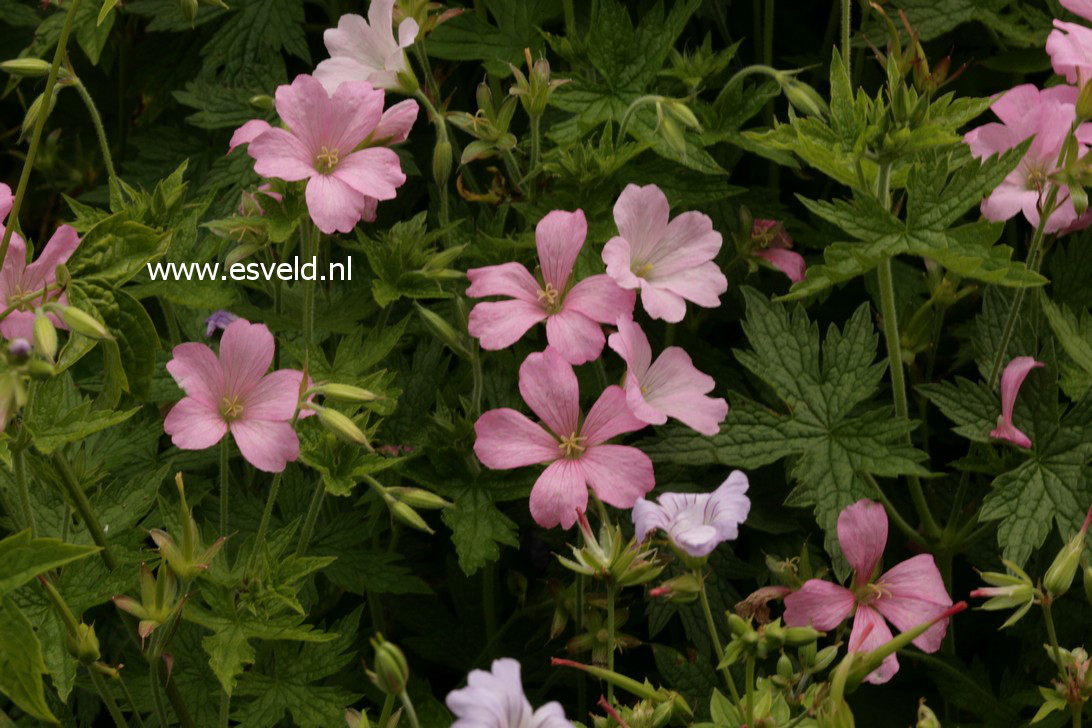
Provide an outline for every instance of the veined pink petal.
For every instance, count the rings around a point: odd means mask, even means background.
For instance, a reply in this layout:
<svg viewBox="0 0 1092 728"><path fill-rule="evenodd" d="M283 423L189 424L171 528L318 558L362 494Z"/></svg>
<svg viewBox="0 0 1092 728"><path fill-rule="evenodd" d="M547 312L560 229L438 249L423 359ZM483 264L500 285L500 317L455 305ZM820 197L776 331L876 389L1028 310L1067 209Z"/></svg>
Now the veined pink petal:
<svg viewBox="0 0 1092 728"><path fill-rule="evenodd" d="M258 136L272 128L268 122L260 119L254 119L244 123L234 132L229 144L228 153L232 151L238 146L251 143Z"/></svg>
<svg viewBox="0 0 1092 728"><path fill-rule="evenodd" d="M222 398L226 393L223 370L220 362L209 347L201 343L187 342L174 347L172 351L172 358L165 366L178 385L189 396L211 409L218 409Z"/></svg>
<svg viewBox="0 0 1092 728"><path fill-rule="evenodd" d="M580 414L579 401L579 387L576 375L571 365L553 348L548 347L545 351L529 354L519 368L519 390L525 402L547 427L559 438L568 437L578 431Z"/></svg>
<svg viewBox="0 0 1092 728"><path fill-rule="evenodd" d="M35 318L35 314L30 311L13 310L7 317L0 321L0 336L9 341L18 338L32 340L33 334L33 326Z"/></svg>
<svg viewBox="0 0 1092 728"><path fill-rule="evenodd" d="M606 275L595 275L584 279L574 285L565 296L562 310L575 310L591 320L604 324L614 324L619 317L632 317L635 300L635 293L619 287L613 279Z"/></svg>
<svg viewBox="0 0 1092 728"><path fill-rule="evenodd" d="M652 462L647 455L637 448L618 445L593 445L580 456L579 463L583 468L587 483L601 500L618 508L632 508L636 501L655 487L655 480Z"/></svg>
<svg viewBox="0 0 1092 728"><path fill-rule="evenodd" d="M751 503L746 493L749 488L749 481L745 473L734 469L711 496L705 507L705 518L717 528L719 540L732 540L738 537L738 526L746 520L750 511Z"/></svg>
<svg viewBox="0 0 1092 728"><path fill-rule="evenodd" d="M340 176L317 174L308 180L305 193L309 215L320 230L327 234L351 232L362 216L365 203L364 195L342 180Z"/></svg>
<svg viewBox="0 0 1092 728"><path fill-rule="evenodd" d="M66 263L81 242L76 231L71 225L61 225L55 231L48 242L35 261L26 267L23 278L24 286L29 292L42 288L48 283L55 283L57 266Z"/></svg>
<svg viewBox="0 0 1092 728"><path fill-rule="evenodd" d="M560 458L560 452L557 440L540 426L515 410L503 408L487 411L481 415L475 424L476 439L474 447L475 453L482 464L491 469L508 469L551 462Z"/></svg>
<svg viewBox="0 0 1092 728"><path fill-rule="evenodd" d="M639 382L644 401L652 408L666 416L675 418L700 433L711 436L717 434L728 411L728 404L724 399L705 396L716 386L713 378L697 370L688 354L680 347L669 347L659 356Z"/></svg>
<svg viewBox="0 0 1092 728"><path fill-rule="evenodd" d="M13 205L14 200L11 188L6 184L0 182L0 222L6 219ZM10 242L9 249L10 251Z"/></svg>
<svg viewBox="0 0 1092 728"><path fill-rule="evenodd" d="M1018 85L1001 93L991 104L991 110L1002 122L1006 126L1014 126L1019 124L1029 113L1033 112L1042 100L1040 91L1036 85L1028 83ZM1076 99L1075 95L1070 103L1075 103Z"/></svg>
<svg viewBox="0 0 1092 728"><path fill-rule="evenodd" d="M784 621L786 625L799 627L811 625L817 630L826 631L834 629L852 614L856 603L854 595L850 590L836 584L818 579L810 579L800 588L785 597Z"/></svg>
<svg viewBox="0 0 1092 728"><path fill-rule="evenodd" d="M328 93L334 93L342 83L347 83L363 81L376 82L376 72L355 59L347 56L337 56L323 60L316 66L313 75L321 83ZM326 33L330 33L332 29L327 29Z"/></svg>
<svg viewBox="0 0 1092 728"><path fill-rule="evenodd" d="M862 499L842 509L837 522L838 540L843 553L849 563L855 570L858 583L863 584L871 582L876 567L881 560L888 536L888 520L883 506L879 503L866 499Z"/></svg>
<svg viewBox="0 0 1092 728"><path fill-rule="evenodd" d="M650 425L662 425L666 423L668 418L667 414L652 406L647 402L639 380L631 371L627 371L623 386L626 396L627 406L636 418Z"/></svg>
<svg viewBox="0 0 1092 728"><path fill-rule="evenodd" d="M969 146L972 156L980 159L985 158L1004 150L1010 149L1023 140L1016 139L1017 135L1013 128L1001 123L991 122L971 130L964 135L964 142Z"/></svg>
<svg viewBox="0 0 1092 728"><path fill-rule="evenodd" d="M711 261L666 273L654 271L650 272L647 281L650 286L673 293L682 298L703 307L710 308L720 306L720 297L727 289L727 279L716 264Z"/></svg>
<svg viewBox="0 0 1092 728"><path fill-rule="evenodd" d="M545 319L547 315L540 305L523 300L513 299L491 302L481 302L475 305L469 314L468 330L470 335L478 339L481 346L484 350L499 350L507 348L523 337L530 328Z"/></svg>
<svg viewBox="0 0 1092 728"><path fill-rule="evenodd" d="M1036 361L1033 357L1022 356L1012 359L1006 366L1002 375L1001 384L1002 414L998 422L998 427L991 432L991 437L1007 440L1025 448L1030 448L1031 443L1027 436L1016 428L1013 422L1013 414L1015 402L1020 389L1024 381L1032 369L1044 366L1042 362Z"/></svg>
<svg viewBox="0 0 1092 728"><path fill-rule="evenodd" d="M722 245L722 236L713 229L711 219L703 213L691 211L681 213L671 221L648 261L654 265L649 272L650 280L656 280L661 276L674 274L711 261L719 251Z"/></svg>
<svg viewBox="0 0 1092 728"><path fill-rule="evenodd" d="M229 426L238 448L246 460L257 469L267 472L282 472L288 462L295 461L299 455L299 441L295 431L288 422L280 421L253 420L244 418L231 422Z"/></svg>
<svg viewBox="0 0 1092 728"><path fill-rule="evenodd" d="M538 284L525 267L520 263L510 262L503 264L467 270L467 276L471 284L466 291L467 297L478 298L489 296L508 296L540 306Z"/></svg>
<svg viewBox="0 0 1092 728"><path fill-rule="evenodd" d="M580 433L585 439L584 445L589 447L598 445L618 435L643 429L647 424L635 417L629 409L624 391L617 385L610 385L603 391L588 413L580 429Z"/></svg>
<svg viewBox="0 0 1092 728"><path fill-rule="evenodd" d="M370 83L359 81L343 83L329 96L330 117L334 123L323 134L330 148L339 150L343 159L377 128L383 114L384 94L382 90L375 89Z"/></svg>
<svg viewBox="0 0 1092 728"><path fill-rule="evenodd" d="M301 140L284 129L270 128L251 141L248 147L248 153L255 161L254 168L257 174L267 178L277 178L289 181L298 181L317 175L314 163L314 156Z"/></svg>
<svg viewBox="0 0 1092 728"><path fill-rule="evenodd" d="M900 630L904 632L932 619L946 611L953 603L944 586L943 580L931 554L919 554L897 565L883 574L876 582L881 591L881 596L872 602L872 606ZM934 652L939 649L946 633L948 619L937 622L912 642L925 652Z"/></svg>
<svg viewBox="0 0 1092 728"><path fill-rule="evenodd" d="M678 323L684 318L686 311L686 302L683 297L668 290L659 288L643 278L639 280L642 305L647 314L654 319L659 319L672 323Z"/></svg>
<svg viewBox="0 0 1092 728"><path fill-rule="evenodd" d="M228 325L221 338L220 347L220 361L224 377L224 395L240 397L244 401L269 369L275 350L275 343L272 335L264 324L252 324L242 318ZM290 413L285 419L292 417Z"/></svg>
<svg viewBox="0 0 1092 728"><path fill-rule="evenodd" d="M559 293L564 292L575 261L584 243L587 232L587 223L582 209L571 212L560 210L554 210L543 217L536 226L536 244L544 281L552 285Z"/></svg>
<svg viewBox="0 0 1092 728"><path fill-rule="evenodd" d="M276 421L290 421L299 402L300 384L303 374L300 370L280 369L263 376L249 391L243 403L243 418Z"/></svg>
<svg viewBox="0 0 1092 728"><path fill-rule="evenodd" d="M395 104L384 111L378 125L374 130L371 135L374 140L385 140L384 144L398 144L406 140L418 116L419 110L417 102L412 99L408 99Z"/></svg>
<svg viewBox="0 0 1092 728"><path fill-rule="evenodd" d="M1046 50L1051 59L1052 65L1056 73L1065 77L1069 83L1082 83L1092 78L1092 30L1081 25L1054 19L1054 29L1049 35L1046 42Z"/></svg>
<svg viewBox="0 0 1092 728"><path fill-rule="evenodd" d="M634 375L639 382L648 370L651 364L651 347L647 338L640 326L632 318L621 316L614 322L618 331L608 336L608 344L625 362L630 373Z"/></svg>
<svg viewBox="0 0 1092 728"><path fill-rule="evenodd" d="M602 252L602 258L606 266L607 273L616 283L619 287L629 290L637 289L640 285L640 279L631 271L632 257L630 245L624 238L616 236L608 241L605 245Z"/></svg>
<svg viewBox="0 0 1092 728"><path fill-rule="evenodd" d="M670 207L666 196L659 187L652 183L644 187L629 183L619 196L614 206L614 219L619 231L619 237L627 242L632 256L631 265L640 267L649 262L649 258L666 234L669 224Z"/></svg>
<svg viewBox="0 0 1092 728"><path fill-rule="evenodd" d="M275 104L278 114L291 131L293 136L299 139L307 152L312 155L318 153L322 144L332 141L324 138L336 122L332 119L331 96L319 81L312 76L305 74L301 74L296 76L290 84L279 86L275 92Z"/></svg>
<svg viewBox="0 0 1092 728"><path fill-rule="evenodd" d="M199 450L208 448L220 441L227 430L227 426L218 409L192 397L185 397L171 408L164 421L164 432L172 437L173 444L180 449L189 450Z"/></svg>
<svg viewBox="0 0 1092 728"><path fill-rule="evenodd" d="M869 652L892 640L892 634L883 617L877 612L869 607L862 605L858 607L855 617L848 646L849 652ZM883 660L880 666L866 677L865 681L875 685L883 684L889 681L900 668L895 654L891 654Z"/></svg>
<svg viewBox="0 0 1092 728"><path fill-rule="evenodd" d="M398 155L392 150L385 147L371 147L352 153L342 159L331 175L348 185L361 194L380 200L388 200L395 198L397 188L405 183L406 178L401 169Z"/></svg>
<svg viewBox="0 0 1092 728"><path fill-rule="evenodd" d="M784 249L767 249L753 252L758 257L763 258L787 276L793 283L803 280L806 276L806 262L802 255L793 251Z"/></svg>
<svg viewBox="0 0 1092 728"><path fill-rule="evenodd" d="M579 461L568 459L560 459L549 465L540 476L533 487L528 505L533 518L541 527L550 528L560 525L566 531L577 521L577 513L586 510L588 497L584 469Z"/></svg>
<svg viewBox="0 0 1092 728"><path fill-rule="evenodd" d="M993 222L1001 222L1009 219L1023 210L1035 209L1039 202L1039 192L1009 184L1005 182L1000 185L982 201L980 210L985 218ZM1038 215L1036 210L1035 215L1037 225Z"/></svg>
<svg viewBox="0 0 1092 728"><path fill-rule="evenodd" d="M635 528L635 536L639 542L644 542L651 531L658 530L667 530L670 520L663 506L640 497L633 505L631 515Z"/></svg>
<svg viewBox="0 0 1092 728"><path fill-rule="evenodd" d="M597 359L601 353L606 339L599 324L578 311L570 309L563 309L559 312L549 316L546 320L547 339L551 348L556 349L570 364L577 365Z"/></svg>

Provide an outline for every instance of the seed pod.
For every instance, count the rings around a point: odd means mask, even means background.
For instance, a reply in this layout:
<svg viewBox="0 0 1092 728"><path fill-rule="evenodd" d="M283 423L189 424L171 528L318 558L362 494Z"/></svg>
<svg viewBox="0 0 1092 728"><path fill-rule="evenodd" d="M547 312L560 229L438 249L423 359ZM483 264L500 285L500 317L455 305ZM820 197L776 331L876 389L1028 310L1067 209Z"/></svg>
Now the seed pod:
<svg viewBox="0 0 1092 728"><path fill-rule="evenodd" d="M86 337L96 339L110 339L114 338L103 324L86 312L73 306L67 306L62 309L61 314L62 319L69 329Z"/></svg>
<svg viewBox="0 0 1092 728"><path fill-rule="evenodd" d="M0 71L3 71L13 76L30 78L47 76L52 65L44 60L35 58L20 58L13 59L0 63Z"/></svg>
<svg viewBox="0 0 1092 728"><path fill-rule="evenodd" d="M68 646L71 655L84 665L89 665L99 660L100 656L100 650L99 643L93 626L81 623L77 626L75 635L68 635Z"/></svg>
<svg viewBox="0 0 1092 728"><path fill-rule="evenodd" d="M1044 576L1043 583L1044 589L1054 598L1062 596L1070 587L1078 569L1084 550L1084 541L1092 516L1092 509L1090 509L1081 530L1063 546Z"/></svg>
<svg viewBox="0 0 1092 728"><path fill-rule="evenodd" d="M393 517L402 523L413 528L433 535L435 532L413 508L405 502L394 500L387 503L388 507Z"/></svg>
<svg viewBox="0 0 1092 728"><path fill-rule="evenodd" d="M453 155L451 143L445 138L443 139L438 139L435 146L432 161L432 170L433 178L437 185L443 187L447 182L451 173Z"/></svg>
<svg viewBox="0 0 1092 728"><path fill-rule="evenodd" d="M388 493L398 500L414 508L419 508L428 510L441 509L454 505L440 496L424 489L409 487L392 487L387 489Z"/></svg>
<svg viewBox="0 0 1092 728"><path fill-rule="evenodd" d="M370 450L371 447L365 435L360 429L350 418L338 411L328 408L317 408L320 423L327 429L345 442L362 446Z"/></svg>
<svg viewBox="0 0 1092 728"><path fill-rule="evenodd" d="M316 389L327 398L339 402L358 404L367 403L379 399L379 395L365 389L356 386L334 383L326 383Z"/></svg>
<svg viewBox="0 0 1092 728"><path fill-rule="evenodd" d="M271 111L274 107L274 101L273 97L267 94L259 94L251 97L248 103L253 108L260 111Z"/></svg>
<svg viewBox="0 0 1092 728"><path fill-rule="evenodd" d="M53 361L57 351L58 339L54 325L44 313L39 311L35 317L33 325L33 335L34 347L40 354Z"/></svg>
<svg viewBox="0 0 1092 728"><path fill-rule="evenodd" d="M377 686L387 694L400 695L405 691L410 675L407 661L403 653L396 645L383 639L381 634L371 640L375 652L375 678Z"/></svg>

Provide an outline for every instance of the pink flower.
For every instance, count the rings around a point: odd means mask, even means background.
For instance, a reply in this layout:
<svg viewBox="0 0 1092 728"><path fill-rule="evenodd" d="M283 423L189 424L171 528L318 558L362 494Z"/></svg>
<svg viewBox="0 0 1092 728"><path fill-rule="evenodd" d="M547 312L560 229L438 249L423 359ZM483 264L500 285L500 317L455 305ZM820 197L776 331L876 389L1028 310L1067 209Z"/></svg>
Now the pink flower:
<svg viewBox="0 0 1092 728"><path fill-rule="evenodd" d="M57 228L35 261L28 265L26 261L27 253L25 241L17 232L12 232L7 253L0 271L0 307L5 309L14 303L13 299L41 290L56 283L56 268L66 262L81 242L76 231L71 225L63 225ZM48 301L55 301L63 305L67 305L67 296L53 289L44 297L38 297L31 303L21 304L0 321L0 334L9 341L18 338L33 339L34 307ZM9 185L0 183L0 222L6 219L13 205L13 197ZM53 314L47 315L56 328L67 329L60 318ZM0 238L5 234L5 227L0 223Z"/></svg>
<svg viewBox="0 0 1092 728"><path fill-rule="evenodd" d="M476 423L475 453L483 464L492 469L509 469L537 464L549 464L534 485L530 498L530 512L540 526L570 528L587 505L587 486L591 487L600 499L619 508L631 508L638 498L654 488L653 467L649 457L635 447L603 444L619 434L640 430L646 425L631 414L622 388L615 384L605 389L584 419L580 410L578 381L572 367L553 347L542 352L530 354L519 368L519 387L523 399L542 422L538 424L511 408L494 409L483 414Z"/></svg>
<svg viewBox="0 0 1092 728"><path fill-rule="evenodd" d="M342 82L365 81L377 87L389 90L404 90L398 76L408 71L404 49L412 45L420 29L414 19L406 17L399 25L397 41L393 32L393 7L395 0L371 0L367 20L356 14L341 15L336 28L327 29L324 33L324 41L331 58L323 61L316 67L314 75L332 94Z"/></svg>
<svg viewBox="0 0 1092 728"><path fill-rule="evenodd" d="M1076 89L1068 86L1058 86L1040 91L1032 84L1023 84L1004 93L990 106L1002 123L989 123L968 132L964 138L973 156L980 159L1011 149L1030 137L1035 137L1024 159L981 204L982 214L991 221L1004 221L1021 212L1033 227L1039 224L1040 208L1045 202L1050 186L1049 178L1056 170L1060 152L1075 116ZM1048 233L1066 230L1080 223L1066 187L1060 187L1057 197L1057 204L1044 229ZM1078 129L1079 152L1082 156L1087 149L1085 145L1092 137L1092 126L1085 124Z"/></svg>
<svg viewBox="0 0 1092 728"><path fill-rule="evenodd" d="M931 554L920 554L900 563L876 578L888 535L888 520L882 505L864 498L844 509L839 516L837 527L839 544L854 573L852 589L818 579L810 579L799 589L785 598L785 623L790 626L811 626L822 631L833 629L852 614L854 618L848 649L852 652L868 652L891 640L892 635L885 618L903 632L945 613L953 604ZM939 620L912 642L924 652L934 652L939 649L946 632L948 619ZM872 684L886 683L898 670L898 660L893 653L865 679Z"/></svg>
<svg viewBox="0 0 1092 728"><path fill-rule="evenodd" d="M1087 20L1092 20L1092 0L1060 0L1061 5L1066 9L1075 14Z"/></svg>
<svg viewBox="0 0 1092 728"><path fill-rule="evenodd" d="M667 493L660 495L656 504L641 497L633 506L632 514L637 540L644 541L649 532L658 529L665 531L673 544L693 557L707 557L720 543L738 538L738 525L746 520L751 503L745 494L749 485L746 474L736 469L713 493Z"/></svg>
<svg viewBox="0 0 1092 728"><path fill-rule="evenodd" d="M1002 414L997 421L997 427L990 432L990 437L1005 440L1028 450L1032 444L1031 440L1013 424L1013 412L1016 398L1025 379L1032 369L1045 366L1042 362L1036 361L1033 357L1023 356L1012 359L1004 369L1001 381Z"/></svg>
<svg viewBox="0 0 1092 728"><path fill-rule="evenodd" d="M671 416L704 435L716 435L719 431L719 424L727 415L728 405L724 399L705 396L716 386L713 378L696 370L688 354L680 347L667 347L655 361L651 363L651 349L647 338L638 324L628 317L620 317L617 321L618 331L609 336L609 346L624 359L628 367L624 385L628 405L637 418L649 424L662 425Z"/></svg>
<svg viewBox="0 0 1092 728"><path fill-rule="evenodd" d="M175 346L166 368L186 394L169 412L164 423L164 431L170 435L175 446L185 450L198 450L214 446L230 430L241 453L256 468L269 472L281 472L287 463L299 457L299 440L290 422L298 404L302 372L285 368L266 374L274 355L274 338L265 326L240 319L228 325L221 338L219 359L207 345L191 342Z"/></svg>
<svg viewBox="0 0 1092 728"><path fill-rule="evenodd" d="M1084 26L1055 19L1053 24L1055 29L1049 34L1046 43L1046 50L1056 73L1065 77L1068 82L1081 86L1092 78L1092 30Z"/></svg>
<svg viewBox="0 0 1092 728"><path fill-rule="evenodd" d="M509 300L477 303L469 315L469 332L487 350L500 350L512 345L537 323L545 320L548 343L571 364L580 364L599 358L606 340L599 324L613 324L619 316L632 316L635 294L621 289L606 275L590 276L570 287L570 279L575 261L585 241L587 226L583 211L570 212L555 210L542 217L536 228L536 239L541 276L536 280L523 265L514 262L466 271L471 284L467 290L469 297L504 296Z"/></svg>
<svg viewBox="0 0 1092 728"><path fill-rule="evenodd" d="M751 254L763 259L790 278L793 283L803 280L806 275L806 263L803 256L792 251L793 240L780 222L768 219L754 219L751 236L755 246Z"/></svg>
<svg viewBox="0 0 1092 728"><path fill-rule="evenodd" d="M274 127L261 120L253 120L240 127L233 136L229 149L244 143L249 144L248 152L255 160L255 171L264 177L295 181L307 180L306 201L311 218L323 233L349 232L361 219L374 214L376 201L393 199L405 179L396 153L384 147L371 147L354 151L380 128L384 94L367 83L345 83L330 95L314 77L300 74L290 85L281 85L276 91L277 112L290 130Z"/></svg>
<svg viewBox="0 0 1092 728"><path fill-rule="evenodd" d="M727 289L727 279L713 260L722 245L721 235L713 230L710 218L699 212L685 212L670 221L670 211L666 195L655 184L642 187L630 184L623 190L614 207L614 218L620 234L608 240L601 253L609 274L623 289L640 290L644 309L652 318L675 322L681 321L685 314L687 300L706 308L719 306L719 298Z"/></svg>
<svg viewBox="0 0 1092 728"><path fill-rule="evenodd" d="M521 667L519 662L510 658L502 658L493 661L490 671L472 670L467 677L467 687L449 693L445 702L456 718L451 728L570 728L572 724L566 720L562 706L556 702L549 702L534 710L525 695L521 680Z"/></svg>

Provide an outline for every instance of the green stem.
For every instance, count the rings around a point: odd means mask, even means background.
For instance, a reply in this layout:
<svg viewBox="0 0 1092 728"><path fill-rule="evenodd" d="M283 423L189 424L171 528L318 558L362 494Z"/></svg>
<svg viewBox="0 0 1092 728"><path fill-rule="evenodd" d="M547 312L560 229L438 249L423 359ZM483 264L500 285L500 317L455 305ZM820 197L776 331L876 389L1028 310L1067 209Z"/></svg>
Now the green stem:
<svg viewBox="0 0 1092 728"><path fill-rule="evenodd" d="M197 728L196 724L189 712L184 698L175 681L167 681L165 687L168 698L175 713L181 728Z"/></svg>
<svg viewBox="0 0 1092 728"><path fill-rule="evenodd" d="M173 347L179 345L182 341L177 319L173 306L167 299L163 297L158 298L167 325L169 338Z"/></svg>
<svg viewBox="0 0 1092 728"><path fill-rule="evenodd" d="M387 694L384 702L377 726L377 728L387 728L393 709L395 698L394 694Z"/></svg>
<svg viewBox="0 0 1092 728"><path fill-rule="evenodd" d="M518 164L510 150L504 150L502 153L502 158L504 161L507 172L517 190L522 196L526 197L526 193L521 182L522 176Z"/></svg>
<svg viewBox="0 0 1092 728"><path fill-rule="evenodd" d="M614 672L615 652L616 617L615 612L616 586L612 581L608 581L607 588L607 648L608 652L607 661L607 670ZM607 689L607 701L613 704L614 694L614 685L608 682Z"/></svg>
<svg viewBox="0 0 1092 728"><path fill-rule="evenodd" d="M26 156L17 186L0 247L0 263L6 260L12 234L18 225L18 217L29 181L30 176L50 109L50 104L68 41L81 0L72 0L65 17L64 22L57 44L43 93L43 103L34 127Z"/></svg>
<svg viewBox="0 0 1092 728"><path fill-rule="evenodd" d="M541 116L532 114L530 118L531 147L530 170L532 173L536 171L540 165L541 151Z"/></svg>
<svg viewBox="0 0 1092 728"><path fill-rule="evenodd" d="M1081 718L1083 703L1075 702L1070 704L1072 719L1072 728L1081 728L1082 721Z"/></svg>
<svg viewBox="0 0 1092 728"><path fill-rule="evenodd" d="M221 439L220 446L220 498L219 521L219 533L221 537L227 536L229 521L228 517L230 497L230 485L229 452L228 438L226 436Z"/></svg>
<svg viewBox="0 0 1092 728"><path fill-rule="evenodd" d="M841 20L841 53L846 70L847 76L851 77L851 42L852 4L853 0L841 0L842 13Z"/></svg>
<svg viewBox="0 0 1092 728"><path fill-rule="evenodd" d="M487 638L492 639L497 630L495 583L495 562L489 561L482 571L482 585L483 615Z"/></svg>
<svg viewBox="0 0 1092 728"><path fill-rule="evenodd" d="M256 535L253 550L250 557L250 568L254 565L257 555L266 535L278 494L283 472L282 470L274 475L266 502Z"/></svg>
<svg viewBox="0 0 1092 728"><path fill-rule="evenodd" d="M746 663L745 683L746 699L746 726L754 726L754 712L753 708L754 702L755 660L754 656L749 656Z"/></svg>
<svg viewBox="0 0 1092 728"><path fill-rule="evenodd" d="M620 147L625 143L625 135L631 120L637 109L641 106L648 103L654 103L663 99L660 95L651 94L639 97L631 103L624 113L619 125L617 146Z"/></svg>
<svg viewBox="0 0 1092 728"><path fill-rule="evenodd" d="M321 507L325 492L325 484L321 478L318 478L317 485L313 494L295 552L297 556L303 555L308 546L314 530Z"/></svg>
<svg viewBox="0 0 1092 728"><path fill-rule="evenodd" d="M74 86L89 111L96 132L103 156L106 169L111 185L117 184L118 180L111 153L101 117L93 100L81 80L75 79Z"/></svg>
<svg viewBox="0 0 1092 728"><path fill-rule="evenodd" d="M1044 598L1041 604L1044 614L1044 619L1052 650L1053 658L1059 673L1060 678L1064 683L1067 677L1066 672L1063 667L1060 648L1056 633L1054 622L1052 615L1052 606L1050 598Z"/></svg>
<svg viewBox="0 0 1092 728"><path fill-rule="evenodd" d="M425 93L418 89L414 95L426 109L431 121L436 128L438 146L443 142L448 142L448 134L446 121ZM446 227L449 223L450 217L447 179L441 184L439 180L435 180L438 187L440 202L439 220L441 227Z"/></svg>
<svg viewBox="0 0 1092 728"><path fill-rule="evenodd" d="M20 447L12 450L12 456L14 472L20 504L23 514L25 526L30 529L31 536L35 537L36 529L35 521L29 493L29 489L25 472L25 449Z"/></svg>
<svg viewBox="0 0 1092 728"><path fill-rule="evenodd" d="M76 478L69 463L59 448L53 454L53 464L72 503L81 517L94 542L103 549L100 554L108 569L113 570L120 564L110 549L110 545L86 494Z"/></svg>
<svg viewBox="0 0 1092 728"><path fill-rule="evenodd" d="M116 674L116 679L124 695L131 712L131 717L138 728L145 728L145 724L141 716L134 698L127 685L120 671Z"/></svg>
<svg viewBox="0 0 1092 728"><path fill-rule="evenodd" d="M722 663L725 655L707 595L704 576L701 572L696 570L695 573L701 585L700 594L700 599L707 626L714 649L718 666ZM741 699L729 668L725 667L720 668L726 684L732 697L737 710L741 712Z"/></svg>
<svg viewBox="0 0 1092 728"><path fill-rule="evenodd" d="M415 709L411 700L407 692L403 691L399 697L403 705L407 717L410 723L411 728L420 728Z"/></svg>
<svg viewBox="0 0 1092 728"><path fill-rule="evenodd" d="M222 728L228 728L229 721L231 697L227 692L222 690L219 707L219 726Z"/></svg>
<svg viewBox="0 0 1092 728"><path fill-rule="evenodd" d="M473 357L471 362L473 382L471 402L472 402L472 416L476 418L481 414L481 403L483 391L483 375L480 348L476 343L473 346Z"/></svg>
<svg viewBox="0 0 1092 728"><path fill-rule="evenodd" d="M565 22L566 36L571 39L576 37L576 24L574 4L574 0L563 0L563 5Z"/></svg>
<svg viewBox="0 0 1092 728"><path fill-rule="evenodd" d="M166 706L163 699L163 684L161 674L159 667L161 661L161 657L155 657L149 660L149 674L153 706L153 710L160 728L169 728L169 719L167 713Z"/></svg>
<svg viewBox="0 0 1092 728"><path fill-rule="evenodd" d="M422 38L413 44L413 49L423 73L429 93L439 97L439 89L432 72L431 64L429 63L427 54L424 47L425 41Z"/></svg>
<svg viewBox="0 0 1092 728"><path fill-rule="evenodd" d="M128 724L119 708L104 679L92 666L87 666L87 671L95 688L98 693L115 724L116 728L128 728Z"/></svg>

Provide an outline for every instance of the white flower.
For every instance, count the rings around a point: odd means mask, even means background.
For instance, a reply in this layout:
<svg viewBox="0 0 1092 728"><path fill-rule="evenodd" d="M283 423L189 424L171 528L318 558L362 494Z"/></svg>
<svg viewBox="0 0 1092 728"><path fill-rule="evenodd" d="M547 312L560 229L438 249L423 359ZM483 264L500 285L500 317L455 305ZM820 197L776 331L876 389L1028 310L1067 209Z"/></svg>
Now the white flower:
<svg viewBox="0 0 1092 728"><path fill-rule="evenodd" d="M367 20L356 14L342 15L336 28L326 29L323 39L331 57L318 65L313 74L332 94L343 81L365 81L376 87L388 90L399 90L402 85L398 79L399 74L408 71L404 49L412 45L420 28L412 18L406 18L399 24L397 41L393 32L393 0L371 0Z"/></svg>
<svg viewBox="0 0 1092 728"><path fill-rule="evenodd" d="M637 538L643 541L651 530L660 529L666 531L672 543L693 557L704 557L713 551L721 542L738 538L738 525L747 519L751 503L745 494L749 485L747 477L742 471L734 470L714 493L665 493L658 498L658 504L641 498L635 503L632 513Z"/></svg>
<svg viewBox="0 0 1092 728"><path fill-rule="evenodd" d="M468 687L448 693L446 701L448 707L457 718L451 728L572 728L559 703L550 702L533 711L524 693L521 680L519 662L510 658L501 658L493 662L491 671L475 670L468 673Z"/></svg>

